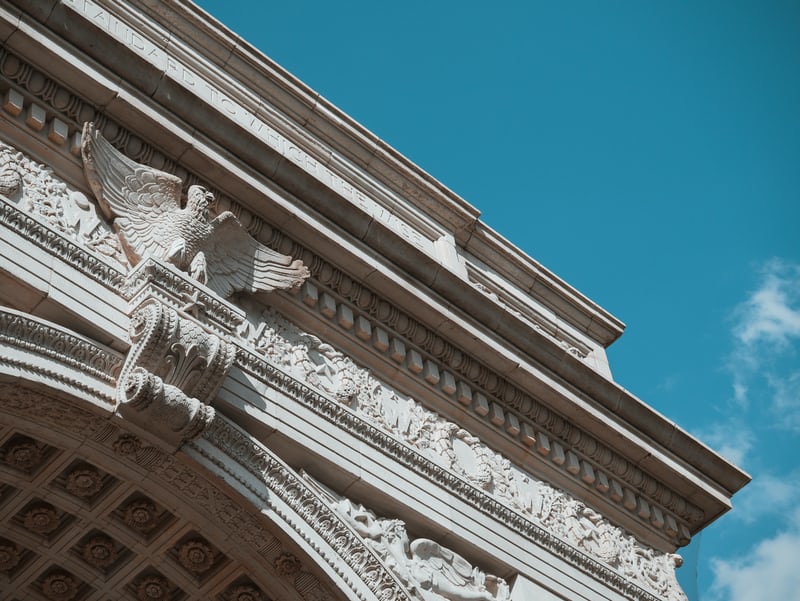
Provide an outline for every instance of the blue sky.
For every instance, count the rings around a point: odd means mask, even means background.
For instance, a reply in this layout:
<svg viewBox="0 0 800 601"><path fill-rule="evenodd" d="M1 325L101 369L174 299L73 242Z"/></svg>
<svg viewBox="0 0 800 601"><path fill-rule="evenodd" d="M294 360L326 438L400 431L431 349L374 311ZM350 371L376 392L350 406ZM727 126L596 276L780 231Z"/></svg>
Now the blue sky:
<svg viewBox="0 0 800 601"><path fill-rule="evenodd" d="M205 0L200 4L236 32L482 211L482 220L629 325L624 335L608 351L616 381L752 474L755 480L734 499L734 511L717 521L684 553L688 564L678 572L691 601L760 601L764 599L800 599L800 414L800 6L797 2L458 2L228 2Z"/></svg>

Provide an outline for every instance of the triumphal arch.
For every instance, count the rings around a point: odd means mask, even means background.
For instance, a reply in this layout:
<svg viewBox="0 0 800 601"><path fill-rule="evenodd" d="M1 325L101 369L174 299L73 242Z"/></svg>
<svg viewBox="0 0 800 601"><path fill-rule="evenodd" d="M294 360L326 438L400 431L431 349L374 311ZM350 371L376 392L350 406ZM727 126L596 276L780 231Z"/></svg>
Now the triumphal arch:
<svg viewBox="0 0 800 601"><path fill-rule="evenodd" d="M611 376L604 349L621 335L624 324L481 223L478 211L188 1L14 0L0 2L0 595L15 601L259 601L384 600L461 601L684 600L675 576L680 546L725 511L748 477L621 387Z"/></svg>

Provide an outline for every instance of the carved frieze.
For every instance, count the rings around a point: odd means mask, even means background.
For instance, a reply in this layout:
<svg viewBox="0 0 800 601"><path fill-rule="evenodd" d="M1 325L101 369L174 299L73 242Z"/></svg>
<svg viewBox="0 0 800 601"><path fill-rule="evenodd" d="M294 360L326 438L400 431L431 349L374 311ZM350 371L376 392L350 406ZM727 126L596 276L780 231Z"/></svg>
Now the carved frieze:
<svg viewBox="0 0 800 601"><path fill-rule="evenodd" d="M427 409L419 402L396 391L328 345L300 330L274 310L268 308L256 316L257 325L251 329L250 343L273 364L312 387L344 404L382 430L409 445L431 462L455 474L476 488L490 495L572 547L623 574L627 580L649 590L667 589L676 600L684 597L674 573L676 556L653 551L579 500L519 470L506 458L492 450L464 429ZM372 441L387 451L387 443ZM303 398L295 386L293 396ZM642 561L648 561L648 569L643 571ZM364 436L364 428L355 428ZM451 484L448 489L457 492Z"/></svg>
<svg viewBox="0 0 800 601"><path fill-rule="evenodd" d="M0 142L0 192L27 213L35 216L76 242L107 258L122 269L126 269L128 264L116 235L111 228L98 214L94 204L80 191L70 187L54 174L50 167L36 162L7 144Z"/></svg>

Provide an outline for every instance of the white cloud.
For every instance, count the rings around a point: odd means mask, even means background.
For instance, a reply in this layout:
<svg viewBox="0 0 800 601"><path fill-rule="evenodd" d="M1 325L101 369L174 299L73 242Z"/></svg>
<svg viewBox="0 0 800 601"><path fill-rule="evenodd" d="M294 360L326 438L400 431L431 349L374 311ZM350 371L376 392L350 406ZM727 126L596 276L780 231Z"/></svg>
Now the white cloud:
<svg viewBox="0 0 800 601"><path fill-rule="evenodd" d="M761 541L754 545L746 555L730 560L712 559L711 563L714 577L709 593L712 601L747 601L782 600L796 600L800 598L800 569L798 569L798 558L800 554L800 511L796 511L792 523L789 528Z"/></svg>
<svg viewBox="0 0 800 601"><path fill-rule="evenodd" d="M753 432L747 425L736 419L723 422L717 422L701 430L692 432L696 437L708 445L725 458L737 465L743 465L755 442L755 436Z"/></svg>
<svg viewBox="0 0 800 601"><path fill-rule="evenodd" d="M772 373L766 375L768 384L773 394L772 407L780 418L782 427L800 433L800 370L791 373L786 376L779 376Z"/></svg>
<svg viewBox="0 0 800 601"><path fill-rule="evenodd" d="M800 266L775 259L766 263L761 271L759 287L733 311L735 322L732 332L736 346L729 355L727 367L732 374L732 401L738 410L747 410L754 401L760 407L767 407L773 416L777 417L775 424L779 428L800 431L800 372L791 370L786 374L787 364L797 355L800 341Z"/></svg>
<svg viewBox="0 0 800 601"><path fill-rule="evenodd" d="M783 473L778 476L770 474L755 474L753 481L733 498L734 510L731 514L730 519L740 521L746 524L752 524L765 517L769 516L781 518L792 511L797 505L797 500L800 496L800 470L795 470L794 473Z"/></svg>
<svg viewBox="0 0 800 601"><path fill-rule="evenodd" d="M761 343L773 344L778 348L785 347L791 339L800 337L800 311L797 307L800 302L800 266L787 264L778 260L772 260L763 268L761 286L751 295L749 299L737 308L738 323L734 333L739 342L749 346Z"/></svg>

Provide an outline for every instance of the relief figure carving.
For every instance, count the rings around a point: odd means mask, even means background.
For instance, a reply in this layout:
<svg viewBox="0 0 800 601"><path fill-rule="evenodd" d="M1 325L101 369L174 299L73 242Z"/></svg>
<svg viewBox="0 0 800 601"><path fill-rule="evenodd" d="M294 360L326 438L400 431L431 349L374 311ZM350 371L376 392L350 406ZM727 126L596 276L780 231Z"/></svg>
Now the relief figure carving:
<svg viewBox="0 0 800 601"><path fill-rule="evenodd" d="M154 257L171 263L223 297L227 297L238 291L254 292L297 288L310 274L302 262L272 250L256 241L229 210L210 219L209 213L215 197L205 188L196 184L189 187L184 208L181 201L182 180L175 176L133 161L113 147L90 122L84 125L81 150L85 174L105 218L112 222L130 264L135 265L145 257Z"/></svg>
<svg viewBox="0 0 800 601"><path fill-rule="evenodd" d="M306 479L314 485L336 510L378 555L385 565L397 575L406 587L421 601L509 601L509 588L504 579L483 572L458 554L434 541L426 538L410 539L404 523L397 519L380 518L370 510L330 491L306 475Z"/></svg>
<svg viewBox="0 0 800 601"><path fill-rule="evenodd" d="M111 229L98 215L94 204L90 202L82 192L73 189L56 177L50 167L37 163L12 147L0 142L0 192L26 213L36 216L58 231L84 246L103 255L127 269L128 263L118 239Z"/></svg>

